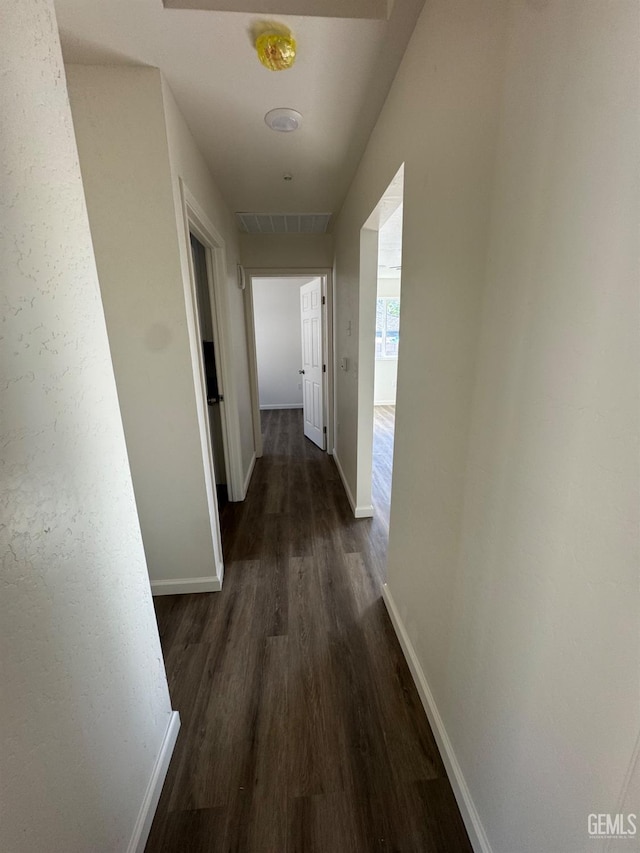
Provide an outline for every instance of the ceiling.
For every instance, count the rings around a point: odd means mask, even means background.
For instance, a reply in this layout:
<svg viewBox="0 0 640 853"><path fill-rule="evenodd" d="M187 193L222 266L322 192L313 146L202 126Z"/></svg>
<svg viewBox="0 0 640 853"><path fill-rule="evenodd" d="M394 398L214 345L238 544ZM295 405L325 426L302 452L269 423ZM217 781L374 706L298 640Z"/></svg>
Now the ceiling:
<svg viewBox="0 0 640 853"><path fill-rule="evenodd" d="M250 33L265 16L236 12L165 8L161 0L54 0L66 63L149 65L161 69L230 209L266 213L338 213L342 202L401 59L424 0L394 0L389 19L278 16L276 21L289 27L297 41L299 55L289 71L272 72L258 62ZM304 115L301 128L293 133L275 133L264 124L264 114L275 107L292 107ZM342 7L362 6L361 0L343 0ZM283 174L293 175L293 180L283 180Z"/></svg>
<svg viewBox="0 0 640 853"><path fill-rule="evenodd" d="M263 15L297 15L319 17L340 17L382 19L388 18L395 0L313 0L313 11L310 10L309 0L163 0L164 6L170 8L206 9L216 11L248 12Z"/></svg>
<svg viewBox="0 0 640 853"><path fill-rule="evenodd" d="M364 227L378 232L378 278L400 278L402 261L403 198L404 194L404 164L402 164L365 223Z"/></svg>
<svg viewBox="0 0 640 853"><path fill-rule="evenodd" d="M403 206L402 202L380 228L378 236L378 278L399 278L401 274L402 256L402 238Z"/></svg>

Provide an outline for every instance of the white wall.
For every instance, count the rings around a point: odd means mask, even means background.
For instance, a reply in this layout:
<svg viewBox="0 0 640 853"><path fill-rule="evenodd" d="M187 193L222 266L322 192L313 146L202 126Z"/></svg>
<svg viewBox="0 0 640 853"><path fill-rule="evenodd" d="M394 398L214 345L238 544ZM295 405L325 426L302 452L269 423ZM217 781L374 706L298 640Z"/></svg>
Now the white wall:
<svg viewBox="0 0 640 853"><path fill-rule="evenodd" d="M172 96L156 68L69 66L67 72L76 134L119 395L150 576L153 582L210 579L215 575L215 541L208 503L185 299L189 282L188 253L179 182L182 177L225 241L227 267L228 315L235 387L224 395L237 436L238 464L246 474L252 461L253 443L242 294L236 286L237 236L234 221L220 198Z"/></svg>
<svg viewBox="0 0 640 853"><path fill-rule="evenodd" d="M391 359L377 359L375 364L374 391L374 405L395 405L397 385L397 369L398 361L396 357Z"/></svg>
<svg viewBox="0 0 640 853"><path fill-rule="evenodd" d="M44 853L48 851L112 853L126 850L171 714L170 705L123 435L52 3L25 0L5 5L0 40L0 107L4 128L0 142L1 198L0 277L3 283L1 378L2 446L0 629L2 701L0 708L0 849L14 853Z"/></svg>
<svg viewBox="0 0 640 853"><path fill-rule="evenodd" d="M388 571L390 592L470 794L466 807L477 810L476 844L500 853L581 853L588 848L587 815L592 811L616 812L640 727L638 623L638 334L637 330L638 112L638 5L630 0L564 0L473 3L469 0L433 0L427 3L345 203L335 230L339 349L357 359L357 337L346 337L346 321L358 322L359 231L401 163L405 162L402 330ZM357 484L358 373L337 374L338 453L349 483Z"/></svg>
<svg viewBox="0 0 640 853"><path fill-rule="evenodd" d="M160 76L155 68L68 66L67 71L71 104L101 289L141 525L151 580L208 577L215 575L213 543L205 487L185 305Z"/></svg>
<svg viewBox="0 0 640 853"><path fill-rule="evenodd" d="M397 388L397 378L398 358L393 358L375 359L374 390L374 405L395 405ZM400 298L401 280L378 277L377 284L377 298L389 297Z"/></svg>
<svg viewBox="0 0 640 853"><path fill-rule="evenodd" d="M635 2L563 1L545 5L511 3L485 292L471 426L459 557L451 613L454 625L447 665L456 675L439 693L490 837L498 850L539 851L543 846L572 853L589 849L584 817L591 811L616 812L640 723L638 491L639 487L638 308L639 282L637 224L639 220L638 135L640 6ZM475 713L464 722L453 709L474 705Z"/></svg>
<svg viewBox="0 0 640 853"><path fill-rule="evenodd" d="M302 408L302 383L298 372L301 366L300 287L313 279L305 278L253 278L252 282L258 375L259 400L261 408Z"/></svg>
<svg viewBox="0 0 640 853"><path fill-rule="evenodd" d="M241 262L246 268L305 268L332 267L334 254L333 234L315 235L311 234L259 235L252 235L241 233L240 238Z"/></svg>
<svg viewBox="0 0 640 853"><path fill-rule="evenodd" d="M413 410L428 413L426 420L400 408L401 376L398 380L397 429L404 418L412 447L422 447L418 466L422 473L429 472L433 489L432 545L450 564L456 552L456 531L450 510L461 505L461 476L463 468L481 293L478 271L484 264L502 53L503 3L496 0L481 5L456 1L452 6L433 0L424 9L335 226L336 355L349 357L350 370L336 372L337 432L335 446L347 481L360 504L358 485L370 480L370 453L365 452L373 397L373 361L359 365L359 328L373 328L377 280L377 238L370 251L375 265L364 274L372 293L360 293L360 231L404 161L402 339L414 341L402 355L410 365L410 395ZM420 529L421 501L412 500L412 530ZM365 318L359 316L360 303L372 313ZM430 364L436 363L441 369L427 375ZM365 229L361 237L367 241L373 231ZM425 50L433 62L424 62Z"/></svg>

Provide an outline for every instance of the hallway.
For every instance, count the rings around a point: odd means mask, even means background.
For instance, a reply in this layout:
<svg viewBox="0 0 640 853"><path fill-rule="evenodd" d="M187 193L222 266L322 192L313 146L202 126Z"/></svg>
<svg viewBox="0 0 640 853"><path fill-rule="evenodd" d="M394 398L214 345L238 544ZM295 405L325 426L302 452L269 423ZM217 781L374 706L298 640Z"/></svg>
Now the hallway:
<svg viewBox="0 0 640 853"><path fill-rule="evenodd" d="M257 463L246 502L225 507L222 518L226 574L222 593L161 597L155 600L173 707L181 713L182 729L146 849L148 853L198 853L202 851L261 851L265 853L369 853L374 850L452 853L471 850L443 765L380 595L386 556L386 520L382 514L367 520L354 520L332 459L303 438L300 410L263 412L264 456Z"/></svg>

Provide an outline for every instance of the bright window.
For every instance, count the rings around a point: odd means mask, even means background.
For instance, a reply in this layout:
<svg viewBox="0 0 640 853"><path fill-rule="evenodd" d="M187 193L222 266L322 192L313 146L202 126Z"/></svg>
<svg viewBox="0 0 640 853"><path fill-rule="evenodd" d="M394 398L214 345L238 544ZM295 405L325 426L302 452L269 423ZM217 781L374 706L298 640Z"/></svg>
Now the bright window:
<svg viewBox="0 0 640 853"><path fill-rule="evenodd" d="M375 359L398 358L399 330L400 298L377 298L376 313Z"/></svg>

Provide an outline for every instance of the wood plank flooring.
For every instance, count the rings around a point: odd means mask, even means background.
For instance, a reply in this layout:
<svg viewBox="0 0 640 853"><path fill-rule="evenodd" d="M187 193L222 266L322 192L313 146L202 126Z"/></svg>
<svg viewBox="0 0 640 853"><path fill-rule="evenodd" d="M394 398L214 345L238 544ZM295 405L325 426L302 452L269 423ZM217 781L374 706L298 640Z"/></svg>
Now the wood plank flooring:
<svg viewBox="0 0 640 853"><path fill-rule="evenodd" d="M377 518L384 526L387 537L389 524L395 425L395 406L374 406L372 493L372 500Z"/></svg>
<svg viewBox="0 0 640 853"><path fill-rule="evenodd" d="M263 412L265 456L258 461L246 502L226 505L221 516L226 568L224 587L220 593L155 598L173 706L181 713L182 727L146 849L147 853L351 853L470 853L471 849L440 756L379 593L385 565L388 517L382 505L373 519L354 520L333 461L303 437L299 410ZM380 471L375 488L383 489L384 472Z"/></svg>

